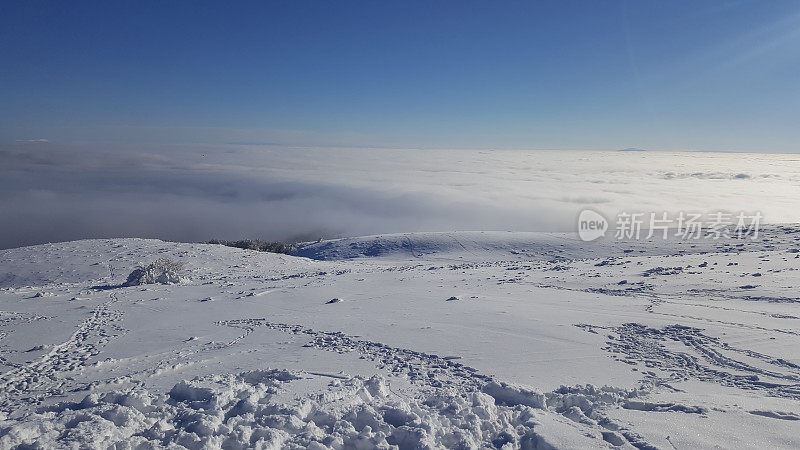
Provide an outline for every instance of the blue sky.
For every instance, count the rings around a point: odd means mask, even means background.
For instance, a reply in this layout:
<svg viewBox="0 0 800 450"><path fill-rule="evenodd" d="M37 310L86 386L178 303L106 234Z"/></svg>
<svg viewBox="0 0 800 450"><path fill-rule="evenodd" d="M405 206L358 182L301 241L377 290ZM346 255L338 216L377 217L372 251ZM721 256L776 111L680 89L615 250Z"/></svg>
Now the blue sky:
<svg viewBox="0 0 800 450"><path fill-rule="evenodd" d="M0 10L0 145L45 138L52 143L112 145L141 143L208 145L258 143L291 146L347 146L433 148L611 149L638 147L656 150L800 152L800 1L728 2L646 1L432 2L317 2L313 1L257 2L71 2L3 1Z"/></svg>

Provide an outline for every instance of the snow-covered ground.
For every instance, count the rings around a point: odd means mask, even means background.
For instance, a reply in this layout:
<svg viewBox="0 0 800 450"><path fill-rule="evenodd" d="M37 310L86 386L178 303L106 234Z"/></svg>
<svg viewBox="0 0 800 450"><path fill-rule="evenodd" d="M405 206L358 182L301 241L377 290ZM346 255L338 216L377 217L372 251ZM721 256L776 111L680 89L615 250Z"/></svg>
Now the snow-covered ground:
<svg viewBox="0 0 800 450"><path fill-rule="evenodd" d="M262 253L219 246L136 239L85 240L0 251L0 447L106 447L271 448L480 447L563 448L618 447L659 448L800 448L800 252L800 226L776 226L756 240L618 242L613 240L585 243L566 233L416 233L324 241L303 246L297 256ZM125 284L135 267L161 258L185 263L180 284Z"/></svg>

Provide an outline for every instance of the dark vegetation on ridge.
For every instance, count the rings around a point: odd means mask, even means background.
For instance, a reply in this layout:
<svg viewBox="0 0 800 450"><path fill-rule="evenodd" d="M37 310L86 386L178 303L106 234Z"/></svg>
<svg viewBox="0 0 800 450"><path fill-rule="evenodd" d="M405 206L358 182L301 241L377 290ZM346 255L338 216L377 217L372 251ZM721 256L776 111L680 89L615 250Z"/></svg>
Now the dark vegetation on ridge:
<svg viewBox="0 0 800 450"><path fill-rule="evenodd" d="M285 254L292 254L296 252L298 248L297 244L280 242L271 242L259 240L246 239L244 240L230 241L213 239L206 242L209 244L215 244L238 248L242 249Z"/></svg>

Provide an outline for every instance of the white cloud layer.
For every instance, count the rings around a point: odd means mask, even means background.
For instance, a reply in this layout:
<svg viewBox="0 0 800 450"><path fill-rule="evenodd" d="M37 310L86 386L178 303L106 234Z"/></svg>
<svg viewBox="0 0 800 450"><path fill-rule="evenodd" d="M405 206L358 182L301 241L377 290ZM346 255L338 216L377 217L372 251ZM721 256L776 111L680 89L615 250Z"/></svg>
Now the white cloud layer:
<svg viewBox="0 0 800 450"><path fill-rule="evenodd" d="M796 155L623 152L562 152L285 149L239 146L197 150L179 146L146 151L100 150L59 146L51 144L0 147L0 248L80 238L131 236L184 240L255 238L279 240L410 231L447 231L456 230L573 231L578 211L589 206L611 217L621 211L635 212L686 211L761 211L768 222L800 222L800 158Z"/></svg>

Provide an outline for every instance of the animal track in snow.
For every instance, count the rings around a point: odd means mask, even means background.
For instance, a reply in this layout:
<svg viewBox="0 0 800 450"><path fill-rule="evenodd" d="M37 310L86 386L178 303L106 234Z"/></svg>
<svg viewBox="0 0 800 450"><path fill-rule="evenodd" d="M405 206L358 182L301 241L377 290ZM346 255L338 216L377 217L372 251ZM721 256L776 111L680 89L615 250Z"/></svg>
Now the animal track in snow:
<svg viewBox="0 0 800 450"><path fill-rule="evenodd" d="M10 412L22 404L37 404L45 397L63 394L66 382L64 374L85 366L88 359L99 354L101 349L110 339L125 331L116 323L122 316L121 312L109 307L118 301L112 292L111 300L96 307L88 318L82 322L68 340L52 347L50 351L37 360L26 365L22 365L5 373L0 376L0 411Z"/></svg>
<svg viewBox="0 0 800 450"><path fill-rule="evenodd" d="M591 427L602 435L603 439L615 445L629 444L639 448L654 448L634 431L611 420L603 413L606 409L616 407L644 412L705 414L707 409L697 406L689 406L676 403L654 403L642 400L654 385L646 381L640 389L623 389L606 386L563 386L551 392L541 393L519 386L505 383L479 373L476 369L454 361L450 358L391 346L348 336L343 333L319 331L297 325L270 322L264 318L248 318L215 322L217 325L238 328L246 331L231 344L247 337L257 326L290 333L308 335L312 340L304 346L340 353L357 352L363 356L378 363L378 368L387 370L390 374L406 378L422 392L429 394L454 391L465 395L481 392L492 397L497 405L514 408L524 406L554 412L578 424Z"/></svg>
<svg viewBox="0 0 800 450"><path fill-rule="evenodd" d="M747 390L757 390L771 396L795 399L800 399L800 366L780 358L776 358L754 351L731 346L717 338L704 335L700 329L679 325L672 325L657 329L634 323L628 323L618 327L601 328L609 332L606 349L618 359L632 365L641 364L650 369L658 369L668 374L668 380L683 380L692 378ZM663 381L650 370L644 375L658 382ZM598 328L587 325L578 325L586 330L593 331Z"/></svg>

